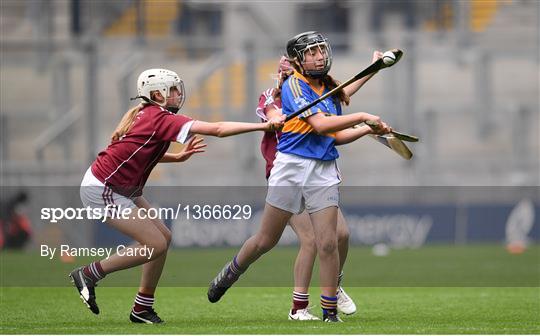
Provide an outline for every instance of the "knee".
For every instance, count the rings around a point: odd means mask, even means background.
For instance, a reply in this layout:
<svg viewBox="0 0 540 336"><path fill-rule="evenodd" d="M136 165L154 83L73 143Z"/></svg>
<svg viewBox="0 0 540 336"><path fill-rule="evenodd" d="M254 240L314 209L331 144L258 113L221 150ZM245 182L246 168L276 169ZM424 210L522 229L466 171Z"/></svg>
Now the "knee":
<svg viewBox="0 0 540 336"><path fill-rule="evenodd" d="M350 234L348 230L340 230L337 235L338 243L338 245L348 244L349 238L350 238Z"/></svg>
<svg viewBox="0 0 540 336"><path fill-rule="evenodd" d="M155 254L156 257L160 256L166 253L168 249L169 245L165 238L162 238L156 245L154 250Z"/></svg>
<svg viewBox="0 0 540 336"><path fill-rule="evenodd" d="M315 255L317 252L317 245L313 236L309 236L311 237L303 237L300 241L300 250L306 253L313 254Z"/></svg>
<svg viewBox="0 0 540 336"><path fill-rule="evenodd" d="M272 239L268 237L257 237L256 243L256 247L257 251L259 254L263 254L269 251L277 244L277 240Z"/></svg>
<svg viewBox="0 0 540 336"><path fill-rule="evenodd" d="M155 235L157 236L150 239L143 243L148 249L153 249L152 259L154 259L164 254L168 249L169 244L165 237L162 235Z"/></svg>
<svg viewBox="0 0 540 336"><path fill-rule="evenodd" d="M171 243L172 239L172 232L168 229L164 232L162 232L163 235L165 239L167 247L169 247Z"/></svg>
<svg viewBox="0 0 540 336"><path fill-rule="evenodd" d="M337 252L337 240L335 239L324 239L318 246L318 251L320 256L323 256L330 255Z"/></svg>

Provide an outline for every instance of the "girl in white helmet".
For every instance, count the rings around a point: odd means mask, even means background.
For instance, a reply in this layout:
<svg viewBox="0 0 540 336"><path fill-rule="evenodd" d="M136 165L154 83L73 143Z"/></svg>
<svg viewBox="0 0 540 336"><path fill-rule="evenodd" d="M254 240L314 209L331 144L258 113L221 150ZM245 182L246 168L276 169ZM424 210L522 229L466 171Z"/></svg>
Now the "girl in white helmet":
<svg viewBox="0 0 540 336"><path fill-rule="evenodd" d="M277 129L282 126L282 118L275 118L266 123L218 122L210 123L192 119L184 115L176 114L181 108L185 100L185 94L183 82L175 72L164 69L150 69L141 73L137 81L138 95L142 102L127 112L111 136L111 143L105 150L101 151L86 173L81 184L81 199L85 207L102 210L108 224L137 242L126 248L135 251L145 248L152 252L151 256L139 254L129 255L121 251L107 258L76 269L70 275L83 301L95 315L99 313L95 292L96 283L110 273L143 264L139 290L130 314L130 321L137 323L159 323L164 322L153 309L154 295L165 262L167 250L171 240L171 232L160 219L150 220L139 209L148 209L152 206L142 195L142 190L152 170L158 162L179 162L187 160L191 155L204 151L202 141L193 135L197 134L224 137L254 131L265 131ZM172 141L188 144L182 151L176 154L166 153ZM125 217L119 215L126 209L131 209L130 215Z"/></svg>

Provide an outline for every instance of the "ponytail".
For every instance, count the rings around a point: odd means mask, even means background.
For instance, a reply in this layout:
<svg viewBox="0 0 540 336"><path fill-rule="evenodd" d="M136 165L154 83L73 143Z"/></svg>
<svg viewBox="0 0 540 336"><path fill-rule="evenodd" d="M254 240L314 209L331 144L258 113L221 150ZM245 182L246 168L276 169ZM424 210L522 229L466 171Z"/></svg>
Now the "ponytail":
<svg viewBox="0 0 540 336"><path fill-rule="evenodd" d="M141 103L127 111L124 115L114 131L111 136L111 142L117 141L127 133L130 129L138 113L146 104Z"/></svg>
<svg viewBox="0 0 540 336"><path fill-rule="evenodd" d="M287 71L283 71L279 80L277 88L276 87L273 91L273 95L274 101L279 100L281 100L281 96L282 86L283 84L288 78L290 76L293 74L293 70L289 70Z"/></svg>

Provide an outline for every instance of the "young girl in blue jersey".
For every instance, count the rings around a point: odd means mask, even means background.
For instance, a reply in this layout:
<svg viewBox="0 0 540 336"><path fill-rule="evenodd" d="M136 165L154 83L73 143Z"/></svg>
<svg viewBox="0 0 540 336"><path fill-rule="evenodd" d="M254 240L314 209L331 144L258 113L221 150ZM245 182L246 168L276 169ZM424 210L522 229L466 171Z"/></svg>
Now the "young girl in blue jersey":
<svg viewBox="0 0 540 336"><path fill-rule="evenodd" d="M317 254L317 250L311 221L308 213L304 211L301 215L293 215L289 221L289 225L298 237L299 249L294 265L294 285L292 295L292 304L287 319L300 321L313 320L320 320L309 309L309 288L312 276L312 271ZM280 117L282 113L281 92L283 84L288 77L293 74L294 69L285 55L280 58L277 76L277 85L262 92L260 96L256 114L264 121L274 117ZM353 299L348 295L342 286L343 268L347 258L349 243L349 232L346 221L341 209L338 209L337 234L338 250L340 265L340 273L338 279L337 307L339 312L348 315L356 313L356 306ZM278 141L282 131L266 132L261 142L261 151L266 161L266 178L270 177L270 172L276 158ZM344 88L346 95L351 97L375 74L370 74ZM373 52L372 62L376 61L382 57L383 53L377 50Z"/></svg>
<svg viewBox="0 0 540 336"><path fill-rule="evenodd" d="M386 134L392 130L379 117L364 112L342 115L341 104L349 104L349 96L342 90L334 97L329 97L285 124L277 147L278 151L268 182L268 193L259 231L245 242L237 255L223 269L211 283L208 292L208 297L211 302L217 302L226 291L253 262L276 245L291 216L306 210L310 216L318 252L320 266L321 304L324 322L341 322L337 314L337 299L336 295L339 269L339 262L336 231L339 201L339 192L338 188L341 178L336 162L339 155L335 145L349 143L369 133ZM328 74L332 63L331 47L324 36L316 32L304 32L290 39L287 44L287 56L296 71L284 82L281 90L282 112L289 115L307 105L338 85ZM366 126L356 127L367 120L380 124L376 131Z"/></svg>

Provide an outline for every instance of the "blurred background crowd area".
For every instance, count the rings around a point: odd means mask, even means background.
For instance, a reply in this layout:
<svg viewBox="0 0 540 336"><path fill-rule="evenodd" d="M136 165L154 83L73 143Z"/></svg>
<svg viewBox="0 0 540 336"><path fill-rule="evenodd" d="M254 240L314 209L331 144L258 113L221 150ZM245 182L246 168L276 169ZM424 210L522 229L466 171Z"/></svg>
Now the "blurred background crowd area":
<svg viewBox="0 0 540 336"><path fill-rule="evenodd" d="M364 111L380 115L398 130L419 135L421 142L411 146L415 156L412 161L405 161L368 137L341 148L340 165L346 186L538 186L540 181L539 101L540 23L540 2L523 0L313 1L285 1L37 0L1 0L0 5L1 61L1 140L2 184L11 186L62 185L77 186L97 153L108 144L110 134L126 110L134 104L129 98L136 96L136 78L142 70L154 67L168 68L179 73L186 85L187 101L181 113L206 121L232 120L257 122L255 110L261 91L276 84L271 78L288 39L299 32L316 29L328 36L334 51L333 77L344 81L369 65L374 50L403 49L406 55L397 66L381 71L354 96L344 113ZM208 151L182 164L158 165L148 183L154 185L208 185L265 186L264 163L259 150L260 132L226 139L207 139ZM173 144L171 150L179 150L181 145Z"/></svg>

